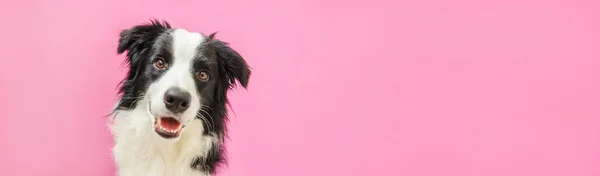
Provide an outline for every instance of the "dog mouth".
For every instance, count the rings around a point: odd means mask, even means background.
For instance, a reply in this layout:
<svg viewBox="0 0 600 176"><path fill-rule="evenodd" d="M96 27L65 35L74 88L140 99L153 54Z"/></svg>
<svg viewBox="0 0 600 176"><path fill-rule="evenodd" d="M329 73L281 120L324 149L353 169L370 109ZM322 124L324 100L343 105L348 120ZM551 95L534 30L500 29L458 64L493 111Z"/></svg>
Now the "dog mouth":
<svg viewBox="0 0 600 176"><path fill-rule="evenodd" d="M172 117L157 117L154 124L155 132L160 136L169 139L178 137L180 135L181 131L184 127L178 120Z"/></svg>

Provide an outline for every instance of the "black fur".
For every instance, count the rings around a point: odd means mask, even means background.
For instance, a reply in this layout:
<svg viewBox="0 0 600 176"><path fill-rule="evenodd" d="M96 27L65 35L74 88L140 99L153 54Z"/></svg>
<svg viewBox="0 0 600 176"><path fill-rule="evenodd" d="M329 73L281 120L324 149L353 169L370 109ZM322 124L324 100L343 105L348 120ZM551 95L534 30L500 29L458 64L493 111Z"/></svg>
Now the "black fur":
<svg viewBox="0 0 600 176"><path fill-rule="evenodd" d="M148 24L139 25L127 30L122 31L120 34L119 44L117 50L118 54L121 54L127 51L127 58L124 62L129 65L129 70L125 79L123 79L120 85L119 93L122 94L117 110L130 110L135 108L137 104L136 103L143 95L145 91L151 82L150 79L151 79L150 75L144 75L147 69L145 66L151 62L150 58L152 57L153 53L151 53L152 48L156 40L160 36L169 37L164 33L172 28L168 22L161 23L157 20L153 20ZM154 75L153 77L155 81L159 75Z"/></svg>
<svg viewBox="0 0 600 176"><path fill-rule="evenodd" d="M198 93L202 95L203 99L203 103L208 105L208 107L202 107L199 113L203 116L207 118L210 124L204 123L204 135L211 135L219 139L218 145L210 149L207 156L198 156L189 164L192 168L211 173L215 173L218 167L226 162L224 155L225 153L226 122L228 121L227 114L227 107L228 103L227 92L233 88L239 83L243 88L247 88L249 79L251 72L249 67L245 60L236 51L229 47L227 43L215 39L215 32L204 41L199 48L199 58L206 57L205 59L199 59L195 65L211 66L216 72L211 78L215 78L214 82L204 83L197 83ZM168 56L168 52L163 49L170 45L169 41L170 37L169 32L173 30L167 22L160 22L152 19L151 23L135 26L132 28L121 32L117 52L121 54L127 51L127 57L126 62L129 66L129 70L126 78L121 83L120 92L121 98L116 110L132 110L137 106L136 102L142 98L146 90L151 83L162 75L162 72L151 69L151 58L159 56L169 60Z"/></svg>

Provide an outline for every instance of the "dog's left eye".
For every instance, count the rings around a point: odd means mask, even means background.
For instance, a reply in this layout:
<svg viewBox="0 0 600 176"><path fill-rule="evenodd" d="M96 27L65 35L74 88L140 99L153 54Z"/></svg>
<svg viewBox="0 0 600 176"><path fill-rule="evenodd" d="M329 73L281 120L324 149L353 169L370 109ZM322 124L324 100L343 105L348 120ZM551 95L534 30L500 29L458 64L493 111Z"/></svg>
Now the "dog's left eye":
<svg viewBox="0 0 600 176"><path fill-rule="evenodd" d="M210 77L208 73L204 70L202 71L196 72L196 75L197 79L203 82L204 82L208 81Z"/></svg>

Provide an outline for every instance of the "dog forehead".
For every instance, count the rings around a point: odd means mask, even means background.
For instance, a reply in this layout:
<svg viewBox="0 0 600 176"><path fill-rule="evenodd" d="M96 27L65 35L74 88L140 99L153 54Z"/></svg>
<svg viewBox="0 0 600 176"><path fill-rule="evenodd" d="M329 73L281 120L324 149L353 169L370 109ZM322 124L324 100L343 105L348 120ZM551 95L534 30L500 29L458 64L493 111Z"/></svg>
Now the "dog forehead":
<svg viewBox="0 0 600 176"><path fill-rule="evenodd" d="M184 29L179 28L172 31L172 52L175 62L181 62L190 63L200 53L198 53L200 45L204 42L205 36L199 33L195 32L190 32Z"/></svg>

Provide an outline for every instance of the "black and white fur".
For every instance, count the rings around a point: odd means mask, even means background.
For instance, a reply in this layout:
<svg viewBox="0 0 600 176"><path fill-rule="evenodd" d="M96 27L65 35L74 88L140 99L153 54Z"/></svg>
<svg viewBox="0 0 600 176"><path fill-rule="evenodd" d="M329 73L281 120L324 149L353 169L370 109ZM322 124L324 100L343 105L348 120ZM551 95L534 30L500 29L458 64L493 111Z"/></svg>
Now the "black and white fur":
<svg viewBox="0 0 600 176"><path fill-rule="evenodd" d="M173 28L166 22L153 20L149 23L135 26L121 32L117 52L121 54L127 52L126 59L129 69L127 76L120 85L120 98L112 114L111 130L115 140L113 152L120 176L184 176L193 175L204 176L213 175L218 167L225 162L224 153L224 140L226 136L227 106L227 92L237 85L247 88L251 72L245 60L226 43L214 38L214 33L208 36L178 28ZM158 118L167 116L176 119L184 126L177 137L170 138L164 137L155 132L154 124ZM165 92L175 88L190 95L187 109L181 112L172 112L165 104ZM209 80L199 80L197 74L202 72L209 75ZM160 70L157 66L157 60L164 60L165 67Z"/></svg>

